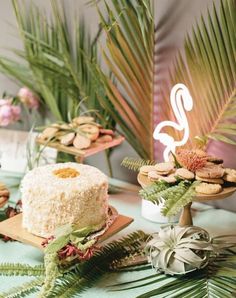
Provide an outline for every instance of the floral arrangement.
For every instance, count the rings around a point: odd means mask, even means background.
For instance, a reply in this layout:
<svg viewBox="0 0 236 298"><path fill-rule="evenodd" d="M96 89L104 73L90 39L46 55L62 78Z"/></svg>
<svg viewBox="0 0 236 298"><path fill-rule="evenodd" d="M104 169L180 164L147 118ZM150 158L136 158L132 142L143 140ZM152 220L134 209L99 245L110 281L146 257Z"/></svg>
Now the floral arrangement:
<svg viewBox="0 0 236 298"><path fill-rule="evenodd" d="M16 122L20 120L21 116L21 110L22 112L21 105L22 105L30 110L35 109L37 110L39 108L40 100L38 96L29 89L26 87L22 87L19 91L16 97L9 97L0 99L0 126L6 127L7 126Z"/></svg>

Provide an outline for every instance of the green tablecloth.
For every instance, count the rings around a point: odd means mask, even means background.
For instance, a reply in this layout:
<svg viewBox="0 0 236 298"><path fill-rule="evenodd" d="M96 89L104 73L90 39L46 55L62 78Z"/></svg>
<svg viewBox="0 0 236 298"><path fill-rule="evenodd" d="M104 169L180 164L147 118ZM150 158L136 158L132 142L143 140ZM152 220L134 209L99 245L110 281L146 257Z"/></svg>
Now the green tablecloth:
<svg viewBox="0 0 236 298"><path fill-rule="evenodd" d="M231 212L220 209L215 209L209 206L199 204L194 205L193 219L195 225L200 226L204 228L213 235L219 235L236 233L236 214ZM159 230L160 225L156 223L152 223L141 217L141 202L137 194L131 193L122 193L110 196L110 205L114 206L120 213L134 218L134 222L128 227L109 240L116 239L138 229L141 229L147 232L155 232ZM107 286L112 284L142 277L149 274L153 274L153 270L145 270L144 272L120 273L111 273L103 277L91 288L77 297L89 297L104 298L112 297L116 298L121 296L130 298L135 297L139 294L143 293L144 289L143 288L121 292L108 292ZM43 255L39 250L28 245L25 245L18 242L11 242L5 243L0 240L0 262L15 262L33 265L39 264L43 262ZM4 277L0 276L0 294L5 291L10 290L12 287L31 279L30 277ZM4 178L0 177L1 181L5 180L8 185L16 185L19 180L19 178L10 177L10 176ZM12 193L11 200L16 200L19 196L15 189ZM145 287L145 291L146 291L154 287L152 286ZM36 293L27 297L37 297ZM235 197L231 199L236 199Z"/></svg>

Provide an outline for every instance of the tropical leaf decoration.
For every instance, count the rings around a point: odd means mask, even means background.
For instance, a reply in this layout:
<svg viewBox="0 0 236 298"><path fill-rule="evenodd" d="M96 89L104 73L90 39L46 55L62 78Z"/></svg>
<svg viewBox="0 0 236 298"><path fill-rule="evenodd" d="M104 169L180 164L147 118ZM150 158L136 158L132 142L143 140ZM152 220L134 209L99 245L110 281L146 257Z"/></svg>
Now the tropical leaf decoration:
<svg viewBox="0 0 236 298"><path fill-rule="evenodd" d="M153 4L151 0L128 1L124 0L119 1L113 0L108 5L104 0L105 6L105 12L102 12L96 0L95 2L106 37L106 42L107 48L103 50L103 57L109 69L113 74L117 82L117 87L105 73L100 73L100 77L105 86L109 101L100 98L101 103L106 110L110 113L122 130L127 140L142 158L147 159L152 159L153 155L153 140L152 136L153 126L152 116L153 104L153 71L154 63L153 59L154 47L154 27Z"/></svg>
<svg viewBox="0 0 236 298"><path fill-rule="evenodd" d="M135 296L137 298L161 297L172 298L211 298L209 297L220 298L224 297L227 298L235 297L236 291L236 272L235 263L236 259L235 240L235 235L230 236L220 236L212 239L212 246L216 245L223 240L225 247L230 246L233 248L229 249L225 249L218 254L210 249L208 259L208 264L202 269L191 272L193 273L172 276L172 275L160 273L152 274L153 271L147 271L146 266L141 266L143 269L143 277L135 280L130 280L131 273L126 282L109 286L110 291L127 291L127 296L134 292L134 289L139 289L142 294ZM180 243L181 241L179 236L172 234L172 237L166 248L162 250L163 258L167 251L167 247L172 248L173 244ZM209 243L206 235L198 244L208 250ZM190 247L196 246L194 238L184 244ZM188 262L189 256L182 258L182 262ZM197 227L188 227L191 230ZM195 249L195 253L199 253L199 251ZM168 239L165 236L166 244ZM199 233L198 237L203 237ZM135 268L139 271L139 266ZM202 256L205 254L199 254Z"/></svg>
<svg viewBox="0 0 236 298"><path fill-rule="evenodd" d="M179 82L184 83L189 89L194 101L193 111L187 113L187 116L190 128L190 138L187 147L196 147L195 136L203 144L212 139L235 145L236 126L235 122L236 116L236 35L235 27L236 13L236 2L233 0L221 0L219 10L217 10L213 0L212 9L208 10L206 18L202 16L185 39L183 54L179 53L174 65L174 69L170 72L171 86ZM169 101L169 91L162 90L163 102L166 103L161 105L163 119L175 119ZM169 131L169 133L177 139L181 139L181 133L177 131Z"/></svg>
<svg viewBox="0 0 236 298"><path fill-rule="evenodd" d="M88 66L87 60L93 63L100 64L97 49L97 40L100 33L100 29L94 38L92 38L85 22L82 17L74 19L74 24L73 29L69 29L68 21L64 12L63 6L58 3L58 1L51 0L51 6L50 17L46 17L45 13L31 2L28 8L23 1L12 0L14 10L20 35L24 46L24 50L12 50L18 59L17 61L4 57L0 57L0 71L12 78L20 85L24 85L28 87L38 94L49 109L56 120L68 121L79 113L98 112L103 125L113 128L115 123L111 116L104 110L100 104L96 94L97 88L105 99L106 97L105 90L102 84L98 87L92 78L91 71Z"/></svg>
<svg viewBox="0 0 236 298"><path fill-rule="evenodd" d="M194 188L201 182L197 181L191 182L186 180L182 180L177 177L177 182L173 185L161 180L153 183L140 190L139 194L142 198L151 202L158 205L161 204L163 205L161 211L162 214L167 217L171 217L179 213L182 208L192 201L196 193Z"/></svg>
<svg viewBox="0 0 236 298"><path fill-rule="evenodd" d="M4 263L0 264L0 271L2 275L11 276L29 276L38 277L25 283L18 287L15 287L8 292L2 293L0 294L0 298L6 298L27 297L28 294L39 292L43 287L47 286L46 292L40 294L42 298L51 297L65 298L68 297L74 297L83 292L89 287L90 287L105 274L115 270L123 260L133 259L141 251L149 236L142 231L136 231L116 241L114 241L106 245L96 252L92 258L87 261L82 263L74 264L68 268L63 266L59 267L59 273L54 280L55 268L56 263L52 262L48 264L47 269L42 265L31 266L23 264L14 264ZM49 274L46 281L45 279L45 270L51 270L51 277ZM53 281L54 287L50 289L51 284L50 277Z"/></svg>
<svg viewBox="0 0 236 298"><path fill-rule="evenodd" d="M129 260L132 260L139 255L150 236L141 231L137 231L119 240L109 243L94 255L89 261L66 268L61 267L60 271L62 275L56 279L55 286L48 295L43 297L55 297L62 298L71 297L76 297L90 287L96 284L99 279L107 274L118 273L126 274L128 279L125 283L109 286L109 290L114 291L126 291L130 290L126 296L133 297L133 289L138 288L144 293L135 297L144 298L151 297L163 294L167 297L174 298L181 297L185 298L212 297L216 298L229 297L234 297L236 290L236 270L235 266L236 258L236 252L235 247L222 251L218 254L213 253L210 257L208 265L204 268L186 275L174 276L166 275L162 273L154 273L150 264L137 265L124 268L120 267ZM44 282L44 269L42 265L31 266L23 264L3 264L0 264L0 271L2 275L11 276L17 275L21 276L31 276L32 280L26 282L19 286L13 288L9 291L0 294L0 298L13 298L26 297L31 294L37 295L41 288ZM219 245L223 243L230 243L229 237L221 236L213 238L213 244ZM130 280L131 275L130 272L139 271L140 278L134 280ZM235 242L235 236L232 236L231 242ZM145 290L146 285L150 288Z"/></svg>

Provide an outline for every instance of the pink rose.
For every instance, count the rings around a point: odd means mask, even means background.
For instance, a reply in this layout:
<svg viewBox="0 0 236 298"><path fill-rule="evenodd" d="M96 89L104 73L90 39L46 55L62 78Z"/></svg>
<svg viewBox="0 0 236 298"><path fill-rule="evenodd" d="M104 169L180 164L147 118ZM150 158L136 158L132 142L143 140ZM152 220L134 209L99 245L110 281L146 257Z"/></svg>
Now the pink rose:
<svg viewBox="0 0 236 298"><path fill-rule="evenodd" d="M39 105L39 97L28 88L27 87L23 87L19 90L18 95L18 96L21 102L27 106L28 108L33 109L38 109Z"/></svg>
<svg viewBox="0 0 236 298"><path fill-rule="evenodd" d="M12 104L12 100L10 99L0 99L0 126L8 126L8 125L17 121L20 119L21 108L19 106L13 105Z"/></svg>

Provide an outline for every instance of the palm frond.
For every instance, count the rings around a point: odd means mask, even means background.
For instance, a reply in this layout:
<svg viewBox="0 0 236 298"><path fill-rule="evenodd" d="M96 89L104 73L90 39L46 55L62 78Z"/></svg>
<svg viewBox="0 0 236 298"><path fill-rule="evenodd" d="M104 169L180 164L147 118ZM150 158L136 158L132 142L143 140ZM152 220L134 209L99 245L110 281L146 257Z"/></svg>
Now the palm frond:
<svg viewBox="0 0 236 298"><path fill-rule="evenodd" d="M93 76L87 62L100 64L97 49L97 41L100 35L101 29L99 29L97 34L94 39L91 36L85 21L82 17L74 19L74 26L69 29L68 22L62 6L57 1L51 0L51 7L50 16L47 18L43 11L32 3L27 8L23 1L15 0L12 1L19 31L24 46L24 50L12 50L20 62L0 56L0 71L12 78L19 84L27 86L35 92L40 95L43 101L57 120L61 120L68 121L68 115L73 118L79 113L83 113L89 110L99 111L99 119L104 127L109 127L114 128L116 123L106 110L101 105L96 92L98 88L93 79L94 75ZM104 86L100 84L99 88L101 97L106 98Z"/></svg>
<svg viewBox="0 0 236 298"><path fill-rule="evenodd" d="M154 289L146 291L144 290L143 294L136 296L136 298L147 298L162 295L166 295L163 297L180 298L178 297L188 298L211 297L217 298L228 297L234 297L236 290L236 270L234 262L236 254L235 249L233 250L228 250L224 251L217 256L213 255L208 265L203 269L195 271L189 274L176 277L159 273L146 276L137 280L129 281L122 284L118 284L110 286L111 290L118 291L124 291L147 286L154 285ZM224 268L224 270L220 269Z"/></svg>
<svg viewBox="0 0 236 298"><path fill-rule="evenodd" d="M108 20L105 19L98 5L97 8L100 18L102 24L106 34L107 50L103 50L103 56L105 61L117 80L120 87L115 86L113 82L106 76L101 74L100 76L105 86L108 97L114 107L114 110L109 109L109 112L113 115L123 131L127 140L142 158L152 158L153 154L153 147L151 134L152 130L153 89L153 60L152 58L154 50L154 25L152 1L120 1L113 0L111 4L105 4ZM109 104L101 98L100 99L105 107Z"/></svg>
<svg viewBox="0 0 236 298"><path fill-rule="evenodd" d="M193 28L191 38L188 34L185 40L184 54L179 54L175 62L174 69L170 76L172 85L179 82L184 83L189 89L194 101L194 106L192 111L187 113L187 116L190 128L190 139L187 146L194 147L194 138L197 136L220 141L231 144L236 144L235 138L236 132L235 120L236 114L236 75L235 71L236 67L236 39L235 28L236 8L234 0L221 1L219 11L217 11L214 2L211 12L209 10L206 18L202 17ZM164 91L165 97L166 107L164 107L163 118L168 119L173 119L172 109L169 104L169 96ZM177 131L168 131L179 140L182 134Z"/></svg>
<svg viewBox="0 0 236 298"><path fill-rule="evenodd" d="M156 161L146 160L138 158L135 158L125 157L121 163L121 165L131 170L135 171L139 171L140 168L145 165L152 165L156 164Z"/></svg>

